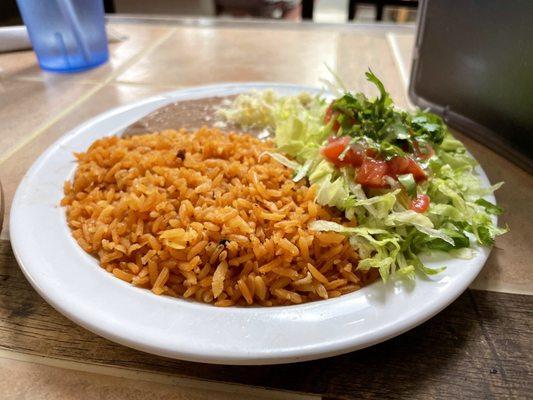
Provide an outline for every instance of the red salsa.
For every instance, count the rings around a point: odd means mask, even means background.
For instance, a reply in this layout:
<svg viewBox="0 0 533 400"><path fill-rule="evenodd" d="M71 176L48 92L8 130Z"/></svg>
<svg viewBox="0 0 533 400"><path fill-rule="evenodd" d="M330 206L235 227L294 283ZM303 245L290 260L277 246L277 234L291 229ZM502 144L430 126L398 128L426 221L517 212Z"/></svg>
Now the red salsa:
<svg viewBox="0 0 533 400"><path fill-rule="evenodd" d="M433 150L429 144L424 144L422 152L421 146L416 145L412 156L397 156L387 160L380 159L378 152L374 149L365 148L357 144L351 144L350 137L346 136L340 137L330 137L327 144L323 147L321 151L325 158L338 167L349 166L356 168L355 181L365 187L372 188L385 188L389 187L386 176L396 179L399 175L412 174L415 182L419 183L427 179L427 175L420 165L415 159L426 159L433 155ZM425 195L419 195L411 202L411 209L418 212L425 212L429 205L429 197ZM326 115L326 121L331 120L331 113Z"/></svg>

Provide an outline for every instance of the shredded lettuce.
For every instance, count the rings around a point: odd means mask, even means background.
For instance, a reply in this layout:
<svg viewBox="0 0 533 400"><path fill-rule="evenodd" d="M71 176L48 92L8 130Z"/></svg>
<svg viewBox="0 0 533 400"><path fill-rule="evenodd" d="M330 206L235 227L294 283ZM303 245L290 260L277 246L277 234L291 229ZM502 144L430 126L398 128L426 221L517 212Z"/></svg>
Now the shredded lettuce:
<svg viewBox="0 0 533 400"><path fill-rule="evenodd" d="M321 96L300 95L282 97L269 92L256 92L239 96L232 105L219 113L228 120L239 125L264 127L274 132L276 151L267 153L276 160L294 171L294 181L307 178L309 184L317 186L316 200L319 204L338 208L347 219L357 221L357 227L349 227L329 221L314 221L308 227L313 230L337 232L348 236L350 244L357 250L361 258L358 266L360 270L378 269L383 281L392 276L413 278L417 272L428 275L436 274L445 268L431 269L424 265L419 257L419 253L436 250L448 252L456 257L467 258L472 256L472 240L481 245L492 245L495 237L507 231L494 223L494 216L502 214L502 209L483 198L499 188L501 183L488 187L483 184L476 171L477 164L462 144L450 134L439 116L426 112L418 111L411 113L395 109L389 96L379 79L370 72L366 76L379 89L379 97L371 101L360 93L354 95L345 91L333 104L335 110L339 112L341 127L378 150L385 157L403 156L403 150L398 146L412 146L411 137L416 138L416 143L430 143L435 151L422 165L428 177L427 181L417 184L412 174L399 175L396 180L390 178L390 190L366 191L354 179L356 171L349 167L338 168L322 156L320 150L332 134L333 120L325 125L324 118L328 104ZM431 200L429 209L424 213L418 213L409 209L409 198L425 193ZM363 122L356 126L349 125L352 117Z"/></svg>
<svg viewBox="0 0 533 400"><path fill-rule="evenodd" d="M294 170L298 170L301 166L296 162L289 159L283 155L279 153L271 152L267 151L262 153L259 157L260 160L264 155L268 155L281 164L289 168Z"/></svg>
<svg viewBox="0 0 533 400"><path fill-rule="evenodd" d="M416 195L416 183L412 173L408 173L410 174L406 174L398 175L398 180L402 185L405 189L408 194L408 195L412 196Z"/></svg>
<svg viewBox="0 0 533 400"><path fill-rule="evenodd" d="M319 204L334 207L341 209L345 208L345 203L348 197L349 193L347 186L342 177L339 177L332 181L330 179L330 175L324 177L321 181L317 182L318 186L316 200Z"/></svg>
<svg viewBox="0 0 533 400"><path fill-rule="evenodd" d="M239 125L246 128L254 127L257 128L266 128L272 126L275 122L273 110L279 102L279 96L272 90L259 91L253 91L248 94L242 94L236 98L230 107L222 107L217 110L217 115L221 117L225 120Z"/></svg>
<svg viewBox="0 0 533 400"><path fill-rule="evenodd" d="M294 182L297 182L306 177L313 163L313 159L308 159L303 165L296 168L296 173L293 179Z"/></svg>
<svg viewBox="0 0 533 400"><path fill-rule="evenodd" d="M398 188L397 190L383 194L384 195L374 196L369 198L356 200L351 206L354 208L361 207L361 206L365 207L369 214L369 218L373 218L377 220L381 220L386 218L392 210L397 200L397 195L400 191ZM366 208L365 206L371 206L370 208Z"/></svg>

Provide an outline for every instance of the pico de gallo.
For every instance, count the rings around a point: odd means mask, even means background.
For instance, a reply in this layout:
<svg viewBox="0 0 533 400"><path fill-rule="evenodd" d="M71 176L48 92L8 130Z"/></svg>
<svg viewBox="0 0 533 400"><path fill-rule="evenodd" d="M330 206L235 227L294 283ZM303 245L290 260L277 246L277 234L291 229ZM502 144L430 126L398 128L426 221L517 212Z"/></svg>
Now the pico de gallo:
<svg viewBox="0 0 533 400"><path fill-rule="evenodd" d="M428 160L436 154L433 146L439 146L444 139L445 127L441 119L434 114L424 113L411 114L392 107L390 98L383 85L375 75L369 72L366 77L376 85L381 95L374 101L368 100L364 95L347 93L331 102L325 112L324 123L329 126L333 134L321 148L321 154L338 168L351 167L355 169L354 180L364 188L390 188L399 184L404 184L411 197L409 205L411 210L421 213L428 211L430 200L429 196L415 193L414 186L427 180L429 175L425 170Z"/></svg>
<svg viewBox="0 0 533 400"><path fill-rule="evenodd" d="M308 184L317 186L316 203L339 209L351 223L346 225L327 221L312 221L308 228L318 231L332 231L346 234L361 258L358 268L365 270L376 267L384 281L392 275L413 278L416 272L431 275L443 270L428 268L420 259L419 254L428 251L446 251L457 257L471 257L473 244L491 245L497 235L504 233L506 229L497 227L495 216L501 214L502 209L493 203L492 193L502 185L489 186L481 180L476 170L477 164L460 142L451 135L442 119L437 115L423 110L407 111L396 108L383 83L369 70L365 77L378 88L378 96L372 99L361 93L353 93L343 88L334 88L338 94L333 101L307 93L291 96L280 96L271 91L256 92L239 95L230 106L219 110L219 116L243 128L254 127L272 131L276 150L267 154L294 171L294 181L306 180Z"/></svg>

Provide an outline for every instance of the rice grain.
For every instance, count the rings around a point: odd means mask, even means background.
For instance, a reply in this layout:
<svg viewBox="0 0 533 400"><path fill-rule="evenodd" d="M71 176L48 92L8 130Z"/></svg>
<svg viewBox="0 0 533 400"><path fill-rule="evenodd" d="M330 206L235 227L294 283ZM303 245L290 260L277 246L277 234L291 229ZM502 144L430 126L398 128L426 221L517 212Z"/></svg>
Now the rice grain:
<svg viewBox="0 0 533 400"><path fill-rule="evenodd" d="M315 203L316 186L307 187L305 180L296 183L292 181L292 171L266 155L258 157L266 151L273 151L273 144L242 134L226 134L216 130L203 128L195 132L171 130L126 138L108 137L95 141L86 152L76 154L78 165L73 181L65 183L62 204L66 209L68 223L74 237L82 248L99 259L101 266L118 278L160 294L189 298L223 307L258 303L263 306L297 304L314 300L331 298L355 290L377 278L376 274L356 270L359 258L344 236L336 233L322 233L309 230L308 225L318 218L348 224L339 212Z"/></svg>

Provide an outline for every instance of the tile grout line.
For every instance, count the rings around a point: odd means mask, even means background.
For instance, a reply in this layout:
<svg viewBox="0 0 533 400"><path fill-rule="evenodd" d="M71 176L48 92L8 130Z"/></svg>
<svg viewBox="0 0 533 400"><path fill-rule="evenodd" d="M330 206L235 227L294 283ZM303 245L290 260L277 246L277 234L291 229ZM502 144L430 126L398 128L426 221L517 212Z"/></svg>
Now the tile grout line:
<svg viewBox="0 0 533 400"><path fill-rule="evenodd" d="M118 79L113 82L108 83L112 85L114 84L134 87L146 87L162 89L175 90L179 90L187 88L193 85L171 84L165 84L142 82L138 82L123 80L118 80Z"/></svg>
<svg viewBox="0 0 533 400"><path fill-rule="evenodd" d="M0 157L0 165L10 158L20 150L38 137L49 128L66 116L72 112L96 93L133 65L143 57L150 53L158 47L176 32L176 28L172 28L169 32L161 37L150 45L131 57L131 58L115 71L110 74L106 79L96 85L70 105L40 126L27 137L16 144Z"/></svg>
<svg viewBox="0 0 533 400"><path fill-rule="evenodd" d="M409 80L406 68L402 60L401 53L395 34L389 33L386 34L387 42L391 49L393 54L393 58L398 69L404 87L407 91Z"/></svg>
<svg viewBox="0 0 533 400"><path fill-rule="evenodd" d="M138 82L123 80L119 80L115 79L114 81L106 83L109 85L117 84L135 87L146 87L159 88L173 90L177 90L188 87L185 85L161 84L156 83ZM44 81L40 78L32 77L18 77L14 78L10 78L10 82L36 82L41 83ZM99 85L104 81L94 80L87 80L77 79L69 83L77 85Z"/></svg>
<svg viewBox="0 0 533 400"><path fill-rule="evenodd" d="M339 67L340 69L340 49L341 39L342 33L339 33L335 35L335 56L334 61L335 59L335 64L333 68L333 70L338 77L340 74Z"/></svg>
<svg viewBox="0 0 533 400"><path fill-rule="evenodd" d="M10 148L7 152L0 156L0 165L10 158L21 149L38 137L45 131L65 116L72 112L76 107L84 102L104 86L103 83L94 86L86 92L74 102L53 117L49 119L35 130L27 137L20 141Z"/></svg>
<svg viewBox="0 0 533 400"><path fill-rule="evenodd" d="M82 372L105 375L115 377L153 382L182 387L189 389L202 390L259 397L267 399L292 400L317 400L322 397L319 395L298 393L241 384L218 382L207 380L173 376L169 374L151 372L121 367L100 365L91 363L85 363L77 361L65 360L37 355L22 353L4 349L0 349L0 358L8 359L23 362L49 366L50 367L60 368Z"/></svg>
<svg viewBox="0 0 533 400"><path fill-rule="evenodd" d="M7 79L8 81L13 82L32 82L45 83L47 78L28 76L20 76L18 77L11 77ZM84 85L97 85L103 82L102 80L80 79L75 79L71 80L73 81L68 83Z"/></svg>
<svg viewBox="0 0 533 400"><path fill-rule="evenodd" d="M397 34L392 33L388 32L386 35L386 39L389 46L391 50L394 62L397 68L404 88L405 94L405 98L409 109L413 109L417 107L411 102L408 94L409 82L409 76L406 65L403 62L400 48L398 44L397 38Z"/></svg>

